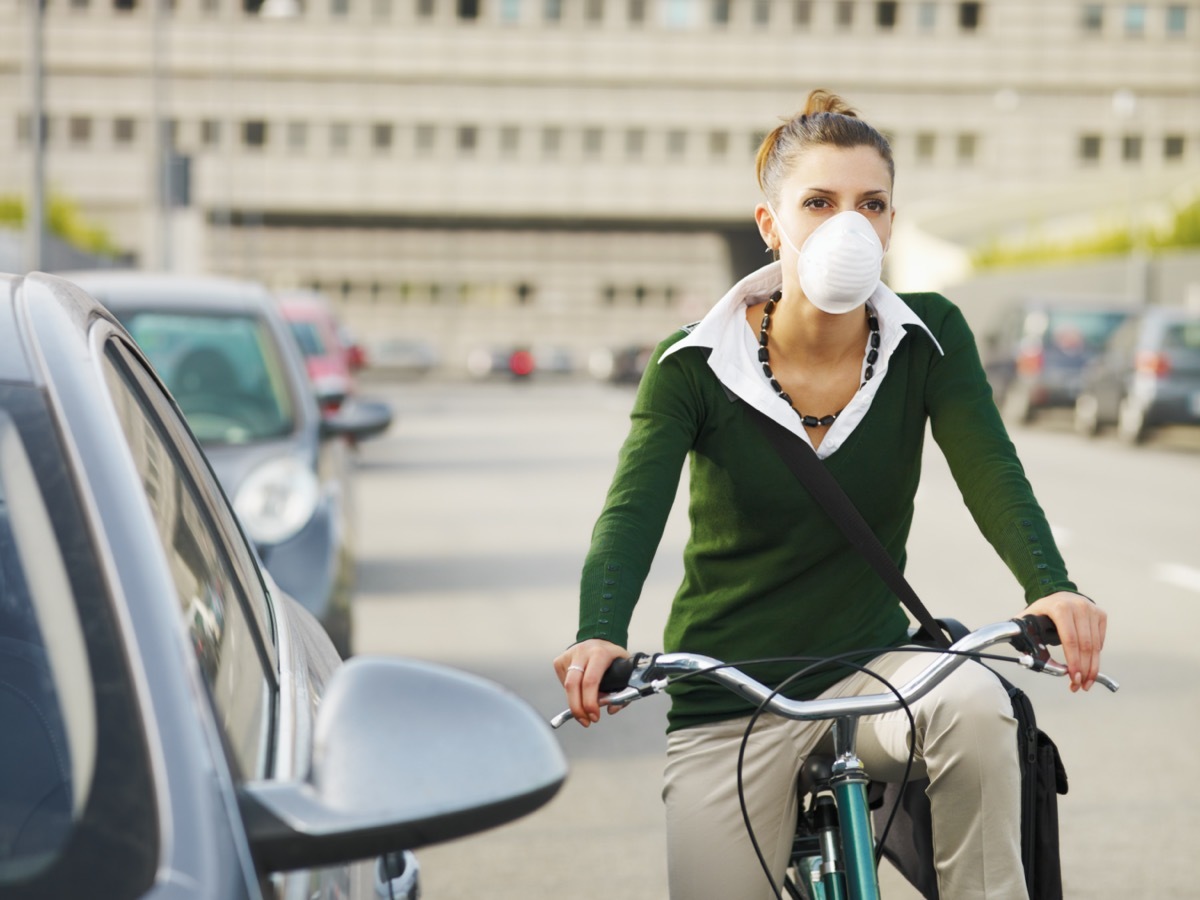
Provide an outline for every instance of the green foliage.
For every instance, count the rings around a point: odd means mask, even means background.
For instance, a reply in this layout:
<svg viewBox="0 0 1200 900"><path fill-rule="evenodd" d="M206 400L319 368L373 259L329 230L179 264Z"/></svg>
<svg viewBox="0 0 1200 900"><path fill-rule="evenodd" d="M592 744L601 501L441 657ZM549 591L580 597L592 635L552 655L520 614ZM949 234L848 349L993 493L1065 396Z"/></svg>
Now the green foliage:
<svg viewBox="0 0 1200 900"><path fill-rule="evenodd" d="M1078 261L1100 257L1129 254L1137 245L1152 251L1171 248L1200 247L1200 197L1176 211L1171 223L1160 231L1136 233L1127 228L1102 231L1088 237L1066 241L1043 241L1035 238L1020 242L1005 243L993 240L975 249L970 257L976 270Z"/></svg>
<svg viewBox="0 0 1200 900"><path fill-rule="evenodd" d="M78 249L102 256L116 256L121 250L103 228L88 223L75 202L60 196L52 196L47 203L46 218L47 230ZM0 226L12 228L23 227L25 220L25 203L20 197L0 196Z"/></svg>

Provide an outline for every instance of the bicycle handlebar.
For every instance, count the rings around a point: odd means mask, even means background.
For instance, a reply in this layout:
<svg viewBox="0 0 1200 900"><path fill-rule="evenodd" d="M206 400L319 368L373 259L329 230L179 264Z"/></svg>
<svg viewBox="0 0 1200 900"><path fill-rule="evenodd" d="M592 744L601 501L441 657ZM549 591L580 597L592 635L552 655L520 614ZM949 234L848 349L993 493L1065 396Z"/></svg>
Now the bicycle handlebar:
<svg viewBox="0 0 1200 900"><path fill-rule="evenodd" d="M901 708L923 697L973 654L999 643L1009 643L1022 655L1015 660L1025 668L1061 677L1068 674L1068 668L1051 659L1047 646L1060 643L1052 622L1048 617L1031 615L985 626L967 635L936 655L930 665L895 692L801 701L788 699L732 666L710 657L682 652L649 656L641 653L614 661L601 681L602 703L607 706L622 706L665 689L672 676L702 676L723 685L746 700L787 718L798 720L819 720L880 714ZM1113 692L1119 690L1119 683L1100 673L1095 680ZM556 729L573 717L567 709L553 718L550 723Z"/></svg>

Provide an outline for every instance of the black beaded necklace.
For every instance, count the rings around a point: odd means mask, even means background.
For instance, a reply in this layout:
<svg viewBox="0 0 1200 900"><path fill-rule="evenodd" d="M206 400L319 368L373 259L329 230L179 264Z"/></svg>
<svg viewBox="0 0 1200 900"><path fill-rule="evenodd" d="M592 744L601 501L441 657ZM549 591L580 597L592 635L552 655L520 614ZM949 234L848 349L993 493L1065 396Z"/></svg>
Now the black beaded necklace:
<svg viewBox="0 0 1200 900"><path fill-rule="evenodd" d="M769 362L768 335L771 318L776 306L782 295L782 291L776 291L766 302L760 332L758 358L762 365L763 371L772 387L781 398L795 409L790 397L784 390L774 375ZM863 384L870 380L874 373L874 365L878 358L878 350L881 341L877 316L868 309L868 324L870 331ZM810 428L831 426L843 410L819 418L796 411L804 427Z"/></svg>

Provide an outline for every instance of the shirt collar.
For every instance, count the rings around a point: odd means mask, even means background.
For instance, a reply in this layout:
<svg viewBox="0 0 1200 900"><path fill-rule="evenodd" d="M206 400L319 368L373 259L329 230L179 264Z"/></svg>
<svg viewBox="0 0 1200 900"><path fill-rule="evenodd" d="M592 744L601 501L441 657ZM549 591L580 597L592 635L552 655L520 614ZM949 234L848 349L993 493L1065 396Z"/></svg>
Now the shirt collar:
<svg viewBox="0 0 1200 900"><path fill-rule="evenodd" d="M780 263L775 261L746 276L730 289L691 330L689 334L664 352L662 359L685 347L709 348L708 365L728 391L766 413L794 432L809 439L795 412L780 401L764 375L756 356L757 344L745 319L745 307L766 301L782 284ZM856 396L823 439L818 452L823 458L836 450L865 414L886 373L891 354L906 335L908 326L915 326L927 335L941 355L944 350L925 324L897 294L881 282L868 300L879 321L881 344L880 358L875 367L875 376Z"/></svg>

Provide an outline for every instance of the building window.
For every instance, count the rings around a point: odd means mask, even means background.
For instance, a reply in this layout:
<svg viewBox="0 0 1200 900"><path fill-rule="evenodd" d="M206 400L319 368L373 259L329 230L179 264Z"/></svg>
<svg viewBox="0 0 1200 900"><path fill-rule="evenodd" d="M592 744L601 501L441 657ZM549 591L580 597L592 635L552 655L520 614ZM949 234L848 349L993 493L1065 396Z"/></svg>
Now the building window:
<svg viewBox="0 0 1200 900"><path fill-rule="evenodd" d="M116 144L125 145L131 144L135 141L136 135L136 121L131 117L117 117L113 123L113 139Z"/></svg>
<svg viewBox="0 0 1200 900"><path fill-rule="evenodd" d="M520 130L518 126L509 125L501 128L499 137L500 151L503 156L508 157L516 156L519 150L520 142Z"/></svg>
<svg viewBox="0 0 1200 900"><path fill-rule="evenodd" d="M750 153L756 156L767 136L767 131L756 130L750 134Z"/></svg>
<svg viewBox="0 0 1200 900"><path fill-rule="evenodd" d="M1122 139L1122 159L1126 162L1137 162L1141 160L1142 156L1142 148L1143 144L1142 137L1138 135L1124 135Z"/></svg>
<svg viewBox="0 0 1200 900"><path fill-rule="evenodd" d="M603 151L603 129L596 127L584 128L583 135L583 150L585 157L593 159L600 157Z"/></svg>
<svg viewBox="0 0 1200 900"><path fill-rule="evenodd" d="M644 24L646 16L646 4L645 0L628 0L628 4L627 9L629 22L635 24Z"/></svg>
<svg viewBox="0 0 1200 900"><path fill-rule="evenodd" d="M458 127L456 134L456 143L459 154L463 156L470 156L475 154L478 146L478 128L473 125L462 125Z"/></svg>
<svg viewBox="0 0 1200 900"><path fill-rule="evenodd" d="M200 0L200 8L203 13L207 15L214 15L220 12L220 0Z"/></svg>
<svg viewBox="0 0 1200 900"><path fill-rule="evenodd" d="M1127 37L1144 37L1146 22L1146 4L1129 4L1125 7L1124 18L1124 30Z"/></svg>
<svg viewBox="0 0 1200 900"><path fill-rule="evenodd" d="M1086 34L1098 35L1103 33L1104 19L1104 5L1097 3L1087 3L1082 6L1081 13L1081 29Z"/></svg>
<svg viewBox="0 0 1200 900"><path fill-rule="evenodd" d="M259 148L265 146L267 139L267 123L263 120L247 120L242 122L242 139L244 147Z"/></svg>
<svg viewBox="0 0 1200 900"><path fill-rule="evenodd" d="M729 24L730 18L730 0L711 0L711 20L714 25L723 27Z"/></svg>
<svg viewBox="0 0 1200 900"><path fill-rule="evenodd" d="M591 23L599 23L603 21L604 17L604 4L603 0L586 0L584 10L584 17L586 22Z"/></svg>
<svg viewBox="0 0 1200 900"><path fill-rule="evenodd" d="M812 23L812 0L794 0L793 9L793 21L795 26L802 28L809 28Z"/></svg>
<svg viewBox="0 0 1200 900"><path fill-rule="evenodd" d="M921 132L916 135L915 151L918 162L925 163L931 162L934 159L936 147L936 135L929 132Z"/></svg>
<svg viewBox="0 0 1200 900"><path fill-rule="evenodd" d="M349 149L350 141L350 127L348 123L344 122L333 122L330 127L330 147L336 153L344 153Z"/></svg>
<svg viewBox="0 0 1200 900"><path fill-rule="evenodd" d="M1165 160L1172 161L1177 161L1182 159L1184 155L1185 143L1185 138L1181 135L1169 135L1164 137L1163 144L1163 156Z"/></svg>
<svg viewBox="0 0 1200 900"><path fill-rule="evenodd" d="M385 21L391 19L393 10L392 5L392 0L371 0L371 14L373 19L379 21Z"/></svg>
<svg viewBox="0 0 1200 900"><path fill-rule="evenodd" d="M982 12L982 4L979 2L963 2L959 4L959 25L961 30L968 31L976 31L980 27Z"/></svg>
<svg viewBox="0 0 1200 900"><path fill-rule="evenodd" d="M430 124L425 123L416 125L414 132L414 144L416 152L421 155L427 155L433 152L436 147L436 126Z"/></svg>
<svg viewBox="0 0 1200 900"><path fill-rule="evenodd" d="M70 0L69 5L71 9L86 10L90 4L90 0Z"/></svg>
<svg viewBox="0 0 1200 900"><path fill-rule="evenodd" d="M203 119L200 124L200 140L202 145L208 147L216 147L220 145L221 135L220 121L213 119Z"/></svg>
<svg viewBox="0 0 1200 900"><path fill-rule="evenodd" d="M625 153L628 158L640 158L644 152L645 142L645 133L644 129L636 128L630 128L625 133Z"/></svg>
<svg viewBox="0 0 1200 900"><path fill-rule="evenodd" d="M895 29L897 23L898 3L893 0L880 0L876 5L876 21L877 25L880 30L891 30Z"/></svg>
<svg viewBox="0 0 1200 900"><path fill-rule="evenodd" d="M755 0L752 12L752 19L755 26L760 27L766 27L770 25L771 11L771 0Z"/></svg>
<svg viewBox="0 0 1200 900"><path fill-rule="evenodd" d="M286 142L289 150L295 152L301 151L306 148L308 141L308 126L306 122L298 121L292 121L287 123L286 128Z"/></svg>
<svg viewBox="0 0 1200 900"><path fill-rule="evenodd" d="M977 155L978 139L977 135L970 133L960 133L956 139L956 159L961 164L970 164L974 162Z"/></svg>
<svg viewBox="0 0 1200 900"><path fill-rule="evenodd" d="M418 18L425 19L430 19L434 17L435 13L435 0L416 0L416 14Z"/></svg>
<svg viewBox="0 0 1200 900"><path fill-rule="evenodd" d="M547 127L542 130L541 144L543 156L547 158L557 158L561 152L562 136L562 129L557 127Z"/></svg>
<svg viewBox="0 0 1200 900"><path fill-rule="evenodd" d="M136 0L113 0L113 9L120 11L133 11L136 7Z"/></svg>
<svg viewBox="0 0 1200 900"><path fill-rule="evenodd" d="M521 0L502 0L499 4L499 18L501 23L506 24L515 24L520 22L520 12Z"/></svg>
<svg viewBox="0 0 1200 900"><path fill-rule="evenodd" d="M835 21L838 28L844 30L851 28L853 24L854 6L854 0L838 0L836 7L835 17Z"/></svg>
<svg viewBox="0 0 1200 900"><path fill-rule="evenodd" d="M80 146L85 145L90 143L92 135L92 118L85 116L71 116L68 121L68 136L69 142L73 145Z"/></svg>
<svg viewBox="0 0 1200 900"><path fill-rule="evenodd" d="M684 29L693 27L695 23L694 18L695 9L694 0L665 0L663 7L663 23L665 27L673 29Z"/></svg>
<svg viewBox="0 0 1200 900"><path fill-rule="evenodd" d="M917 9L917 23L918 29L922 32L931 32L936 29L937 17L937 3L933 2L919 2Z"/></svg>
<svg viewBox="0 0 1200 900"><path fill-rule="evenodd" d="M1187 31L1187 18L1188 8L1183 5L1169 5L1166 10L1166 32L1169 37L1178 37L1186 35Z"/></svg>
<svg viewBox="0 0 1200 900"><path fill-rule="evenodd" d="M457 15L460 20L476 20L479 16L479 0L457 0Z"/></svg>
<svg viewBox="0 0 1200 900"><path fill-rule="evenodd" d="M393 145L394 131L393 125L389 123L374 123L371 130L372 138L372 146L377 151L386 151L391 149Z"/></svg>
<svg viewBox="0 0 1200 900"><path fill-rule="evenodd" d="M1081 161L1091 163L1098 162L1101 157L1102 140L1100 136L1089 134L1081 136L1079 146L1079 157Z"/></svg>
<svg viewBox="0 0 1200 900"><path fill-rule="evenodd" d="M667 132L667 153L669 157L677 159L684 157L686 153L687 143L687 135L686 131L679 129L674 129Z"/></svg>
<svg viewBox="0 0 1200 900"><path fill-rule="evenodd" d="M331 17L336 18L346 18L349 14L349 0L330 0L330 9Z"/></svg>
<svg viewBox="0 0 1200 900"><path fill-rule="evenodd" d="M727 156L729 148L729 131L718 130L710 132L708 138L708 143L709 153L711 157L721 159Z"/></svg>
<svg viewBox="0 0 1200 900"><path fill-rule="evenodd" d="M546 22L553 23L558 23L562 21L563 15L563 9L562 0L544 0L543 17Z"/></svg>

